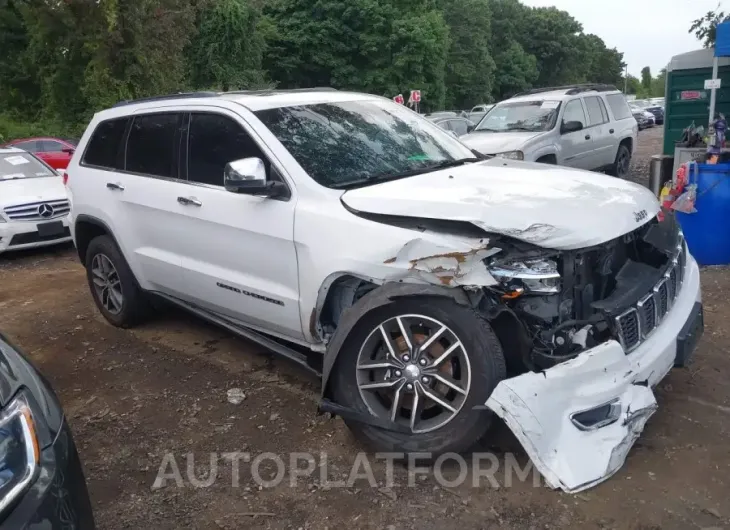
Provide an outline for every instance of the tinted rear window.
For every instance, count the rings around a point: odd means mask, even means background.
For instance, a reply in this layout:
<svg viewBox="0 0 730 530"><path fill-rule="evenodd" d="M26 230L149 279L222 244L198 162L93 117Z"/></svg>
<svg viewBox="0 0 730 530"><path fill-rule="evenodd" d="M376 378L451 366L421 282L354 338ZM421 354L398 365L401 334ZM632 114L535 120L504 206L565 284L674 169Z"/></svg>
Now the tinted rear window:
<svg viewBox="0 0 730 530"><path fill-rule="evenodd" d="M82 159L82 164L95 166L112 169L123 169L121 157L124 135L129 118L119 118L101 122L94 131Z"/></svg>
<svg viewBox="0 0 730 530"><path fill-rule="evenodd" d="M614 94L606 96L606 98L612 111L615 120L619 120L628 118L632 116L632 114L629 108L624 95L622 94Z"/></svg>
<svg viewBox="0 0 730 530"><path fill-rule="evenodd" d="M174 113L165 113L136 116L130 131L126 151L126 170L147 175L163 177L177 177L176 151L175 147L177 132L180 127L182 114Z"/></svg>

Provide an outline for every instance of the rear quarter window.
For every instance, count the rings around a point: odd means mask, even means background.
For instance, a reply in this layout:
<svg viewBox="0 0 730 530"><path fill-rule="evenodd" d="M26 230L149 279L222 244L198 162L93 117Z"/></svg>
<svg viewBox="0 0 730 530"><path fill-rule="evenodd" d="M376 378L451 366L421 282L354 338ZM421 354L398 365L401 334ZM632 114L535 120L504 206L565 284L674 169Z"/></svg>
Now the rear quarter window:
<svg viewBox="0 0 730 530"><path fill-rule="evenodd" d="M610 107L615 120L620 120L632 117L632 114L625 97L623 94L613 94L605 97Z"/></svg>
<svg viewBox="0 0 730 530"><path fill-rule="evenodd" d="M82 165L94 166L111 169L123 169L123 145L125 132L130 118L126 117L103 121L98 124L90 139L81 161Z"/></svg>

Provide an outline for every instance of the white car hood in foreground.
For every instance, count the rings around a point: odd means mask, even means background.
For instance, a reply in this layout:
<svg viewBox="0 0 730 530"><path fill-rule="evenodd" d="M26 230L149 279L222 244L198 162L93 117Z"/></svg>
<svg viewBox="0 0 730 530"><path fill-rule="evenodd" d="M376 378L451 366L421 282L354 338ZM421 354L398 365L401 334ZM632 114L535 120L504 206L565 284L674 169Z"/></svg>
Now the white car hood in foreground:
<svg viewBox="0 0 730 530"><path fill-rule="evenodd" d="M57 175L47 177L25 178L23 179L0 181L0 209L10 206L36 202L56 200L67 198L67 193L61 177Z"/></svg>
<svg viewBox="0 0 730 530"><path fill-rule="evenodd" d="M354 210L378 214L472 222L487 232L507 235L545 248L560 249L575 249L601 244L633 230L655 216L659 210L658 201L648 189L630 182L592 172L494 158L487 161L421 175L347 191L341 201Z"/></svg>
<svg viewBox="0 0 730 530"><path fill-rule="evenodd" d="M525 131L519 132L499 132L477 131L460 137L460 141L483 154L494 154L517 150L521 150L527 141L542 133L538 132L529 132Z"/></svg>

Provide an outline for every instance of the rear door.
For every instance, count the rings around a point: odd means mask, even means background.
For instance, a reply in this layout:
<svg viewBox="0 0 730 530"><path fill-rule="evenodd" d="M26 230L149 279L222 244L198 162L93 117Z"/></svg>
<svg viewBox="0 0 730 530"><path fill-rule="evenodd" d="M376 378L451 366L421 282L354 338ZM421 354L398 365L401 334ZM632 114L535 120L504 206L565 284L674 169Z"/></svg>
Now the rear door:
<svg viewBox="0 0 730 530"><path fill-rule="evenodd" d="M560 164L572 167L584 169L594 169L593 154L593 142L590 130L587 129L588 123L585 110L581 99L577 98L568 102L565 106L562 119L563 124L568 122L575 121L581 123L583 128L577 131L562 133L560 142L561 154Z"/></svg>
<svg viewBox="0 0 730 530"><path fill-rule="evenodd" d="M124 156L124 171L110 176L106 184L107 192L117 199L122 210L116 230L120 231L127 250L149 289L180 297L184 290L181 269L181 254L186 246L194 244L185 232L181 222L185 214L185 208L176 199L186 187L180 176L180 144L182 136L184 112L171 108L161 112L138 112L133 116L127 132Z"/></svg>
<svg viewBox="0 0 730 530"><path fill-rule="evenodd" d="M602 99L597 96L585 96L584 100L588 115L589 127L587 130L590 134L593 142L592 165L592 169L602 168L613 164L618 146L617 138L614 130L609 122L608 114Z"/></svg>

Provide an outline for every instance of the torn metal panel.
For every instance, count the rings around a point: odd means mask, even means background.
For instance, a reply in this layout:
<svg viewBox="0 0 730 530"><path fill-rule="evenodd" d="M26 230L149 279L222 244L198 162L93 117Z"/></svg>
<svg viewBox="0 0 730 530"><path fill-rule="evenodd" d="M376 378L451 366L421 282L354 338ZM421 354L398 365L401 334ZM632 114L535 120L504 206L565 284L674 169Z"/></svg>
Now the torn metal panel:
<svg viewBox="0 0 730 530"><path fill-rule="evenodd" d="M418 238L409 241L402 247L394 257L386 259L383 263L401 271L394 274L391 279L401 279L406 277L418 279L428 283L450 287L479 287L493 285L497 282L488 271L484 263L484 259L501 251L499 248L490 248L487 240L481 240L477 242L468 242L461 240L454 240L454 245L435 242L428 239Z"/></svg>
<svg viewBox="0 0 730 530"><path fill-rule="evenodd" d="M541 223L535 223L524 229L508 229L490 226L486 223L479 220L472 220L473 224L488 233L500 233L529 243L538 244L549 239L567 235L568 231L564 229L560 229L553 225Z"/></svg>

